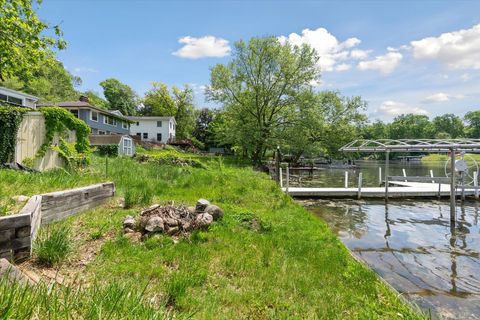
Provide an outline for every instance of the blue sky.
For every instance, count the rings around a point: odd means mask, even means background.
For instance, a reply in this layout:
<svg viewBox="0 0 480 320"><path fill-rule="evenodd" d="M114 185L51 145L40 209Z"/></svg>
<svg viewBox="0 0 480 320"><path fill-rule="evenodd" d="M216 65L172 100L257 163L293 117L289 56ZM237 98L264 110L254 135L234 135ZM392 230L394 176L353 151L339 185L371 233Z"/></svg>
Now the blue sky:
<svg viewBox="0 0 480 320"><path fill-rule="evenodd" d="M59 53L58 57L72 73L80 76L84 80L81 89L101 92L98 82L111 77L131 85L141 96L148 90L152 81L160 81L172 85L190 84L195 88L197 107L210 105L203 98L203 87L209 83L209 67L217 63L227 63L234 42L241 39L247 40L253 36L274 35L293 43L310 43L321 55L319 66L322 70L321 82L317 84L318 90L338 90L345 95L361 95L369 104L367 112L370 118L388 120L401 113L410 112L432 116L448 112L462 115L471 110L480 109L480 1L307 1L117 1L111 0L73 1L44 0L39 12L39 17L52 24L60 23L68 44L68 49Z"/></svg>

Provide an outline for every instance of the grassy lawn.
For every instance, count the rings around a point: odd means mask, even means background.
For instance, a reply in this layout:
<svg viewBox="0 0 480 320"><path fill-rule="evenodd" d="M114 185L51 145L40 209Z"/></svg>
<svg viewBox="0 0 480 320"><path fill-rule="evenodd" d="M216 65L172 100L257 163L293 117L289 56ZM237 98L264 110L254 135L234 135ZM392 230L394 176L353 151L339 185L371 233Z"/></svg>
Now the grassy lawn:
<svg viewBox="0 0 480 320"><path fill-rule="evenodd" d="M70 230L74 251L56 271L65 278L64 284L51 288L40 285L32 289L23 289L0 281L0 318L36 318L47 319L81 318L144 319L169 318L222 319L390 319L394 318L415 319L423 317L405 304L377 278L375 274L352 259L347 250L322 221L315 217L283 193L267 175L219 158L202 158L195 155L194 160L202 162L202 167L169 165L157 159L142 163L123 158L109 159L109 177L105 179L105 161L95 157L92 166L80 174L68 174L61 171L37 174L0 170L0 200L5 204L11 196L21 194L29 195L107 180L115 182L118 196L124 198L130 209L118 207L118 200L49 227L67 226ZM151 204L171 201L193 205L198 198L205 198L225 209L225 219L214 224L209 231L197 231L187 238L172 240L169 236L159 235L142 242L135 242L122 235L122 220L127 215L138 215L141 208ZM40 273L43 268L30 261L27 266ZM167 151L155 153L159 157L164 157Z"/></svg>
<svg viewBox="0 0 480 320"><path fill-rule="evenodd" d="M422 161L444 161L448 160L448 155L444 154L430 154L422 158ZM480 162L480 154L467 154L466 153L465 158L467 161L472 159L478 162Z"/></svg>

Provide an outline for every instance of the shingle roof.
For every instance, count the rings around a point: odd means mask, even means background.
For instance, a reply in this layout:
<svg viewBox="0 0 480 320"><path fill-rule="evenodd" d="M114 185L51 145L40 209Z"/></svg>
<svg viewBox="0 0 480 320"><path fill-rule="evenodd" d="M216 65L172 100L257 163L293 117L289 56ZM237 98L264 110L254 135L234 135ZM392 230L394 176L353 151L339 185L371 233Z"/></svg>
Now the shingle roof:
<svg viewBox="0 0 480 320"><path fill-rule="evenodd" d="M122 139L123 135L91 135L89 136L90 142L90 144L94 146L97 145L111 145L113 144L118 145Z"/></svg>

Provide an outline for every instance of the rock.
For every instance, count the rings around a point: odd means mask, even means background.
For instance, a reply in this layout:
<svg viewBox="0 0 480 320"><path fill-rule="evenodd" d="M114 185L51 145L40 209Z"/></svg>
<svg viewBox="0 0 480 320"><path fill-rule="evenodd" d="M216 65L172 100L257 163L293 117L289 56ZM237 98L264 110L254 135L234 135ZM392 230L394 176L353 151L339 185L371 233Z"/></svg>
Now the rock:
<svg viewBox="0 0 480 320"><path fill-rule="evenodd" d="M196 213L196 211L195 207L191 206L189 206L188 208L187 206L187 211L188 209L189 213L194 214Z"/></svg>
<svg viewBox="0 0 480 320"><path fill-rule="evenodd" d="M124 233L134 233L135 231L133 229L126 227L124 229Z"/></svg>
<svg viewBox="0 0 480 320"><path fill-rule="evenodd" d="M174 227L179 225L179 221L173 218L167 218L165 219L164 220L164 224L167 224L169 226Z"/></svg>
<svg viewBox="0 0 480 320"><path fill-rule="evenodd" d="M25 202L30 198L27 196L23 195L20 195L12 197L12 199L18 202Z"/></svg>
<svg viewBox="0 0 480 320"><path fill-rule="evenodd" d="M214 221L218 220L223 218L224 214L224 211L219 207L215 205L208 205L205 210L205 213L212 215Z"/></svg>
<svg viewBox="0 0 480 320"><path fill-rule="evenodd" d="M140 215L142 216L147 213L161 206L159 205L161 204L155 204L146 209L142 211L141 211Z"/></svg>
<svg viewBox="0 0 480 320"><path fill-rule="evenodd" d="M166 229L164 227L164 223L163 219L157 216L154 216L149 219L145 226L145 230L148 232L162 232Z"/></svg>
<svg viewBox="0 0 480 320"><path fill-rule="evenodd" d="M197 216L195 220L195 225L200 228L208 227L213 221L213 216L208 213L202 213L198 215Z"/></svg>
<svg viewBox="0 0 480 320"><path fill-rule="evenodd" d="M196 204L195 211L198 213L204 212L207 206L211 204L210 203L208 200L203 199L199 199Z"/></svg>
<svg viewBox="0 0 480 320"><path fill-rule="evenodd" d="M132 216L128 216L124 219L123 223L123 227L125 228L134 229L135 227L135 220Z"/></svg>
<svg viewBox="0 0 480 320"><path fill-rule="evenodd" d="M173 235L174 235L179 232L179 228L177 227L171 227L173 228L169 228L167 232L167 234L172 236Z"/></svg>

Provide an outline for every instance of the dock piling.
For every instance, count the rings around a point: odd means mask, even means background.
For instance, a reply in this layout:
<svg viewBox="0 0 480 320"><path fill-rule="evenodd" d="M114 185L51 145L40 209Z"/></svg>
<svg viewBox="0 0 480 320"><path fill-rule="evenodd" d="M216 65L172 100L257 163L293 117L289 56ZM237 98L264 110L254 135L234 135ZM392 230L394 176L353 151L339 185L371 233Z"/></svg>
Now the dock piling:
<svg viewBox="0 0 480 320"><path fill-rule="evenodd" d="M476 170L474 173L474 179L475 195L475 199L478 199L479 197L478 180L478 173Z"/></svg>
<svg viewBox="0 0 480 320"><path fill-rule="evenodd" d="M348 188L348 171L345 171L345 175L343 176L345 176L345 180L344 184L346 189Z"/></svg>
<svg viewBox="0 0 480 320"><path fill-rule="evenodd" d="M362 172L359 173L358 184L358 199L362 198L361 197L361 193L362 183L363 176Z"/></svg>

